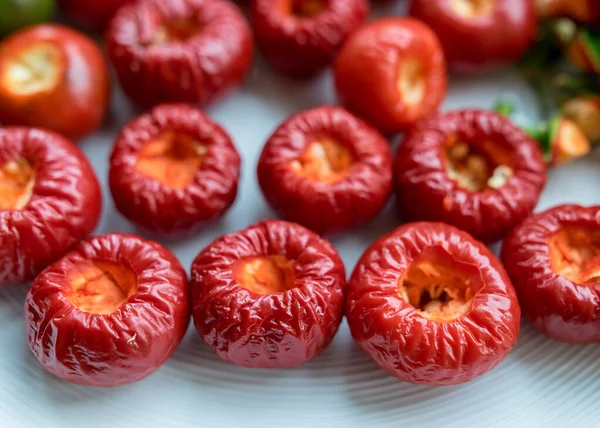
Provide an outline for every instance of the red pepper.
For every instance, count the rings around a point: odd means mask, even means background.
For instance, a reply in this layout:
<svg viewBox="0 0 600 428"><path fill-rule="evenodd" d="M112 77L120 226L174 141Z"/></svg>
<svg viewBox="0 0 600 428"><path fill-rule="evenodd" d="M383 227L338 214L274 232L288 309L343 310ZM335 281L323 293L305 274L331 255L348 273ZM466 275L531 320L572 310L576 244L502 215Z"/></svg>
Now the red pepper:
<svg viewBox="0 0 600 428"><path fill-rule="evenodd" d="M490 0L468 1L430 0L411 0L409 15L421 20L432 28L439 38L443 46L447 61L450 67L461 70L477 70L488 65L514 62L524 54L535 39L536 27L536 15L533 0Z"/></svg>
<svg viewBox="0 0 600 428"><path fill-rule="evenodd" d="M418 20L407 18L388 18L372 22L363 26L350 37L343 47L335 63L334 76L338 96L344 105L383 132L390 134L404 131L418 121L432 114L442 102L446 94L447 80L444 56L440 42L431 29Z"/></svg>
<svg viewBox="0 0 600 428"><path fill-rule="evenodd" d="M319 233L340 232L361 226L369 222L384 207L392 188L392 156L387 140L367 124L342 108L325 106L298 113L281 124L267 142L262 152L258 165L258 180L264 195L272 207L286 219L297 222Z"/></svg>
<svg viewBox="0 0 600 428"><path fill-rule="evenodd" d="M122 7L112 20L107 31L107 49L121 86L125 92L134 102L147 107L166 102L184 102L208 104L228 90L242 83L251 68L253 49L252 35L248 23L238 8L228 0L183 0L179 1L141 0L133 4Z"/></svg>
<svg viewBox="0 0 600 428"><path fill-rule="evenodd" d="M294 223L270 220L261 222L242 231L226 235L213 242L198 255L192 265L191 296L195 326L204 340L224 361L251 368L291 368L310 360L326 348L333 338L342 319L344 294L346 283L343 263L334 247L314 233Z"/></svg>
<svg viewBox="0 0 600 428"><path fill-rule="evenodd" d="M57 24L44 24L22 29L0 42L0 122L6 125L16 125L45 128L59 133L73 139L81 138L91 133L101 126L108 108L109 98L109 86L108 67L98 47L90 38L76 31Z"/></svg>
<svg viewBox="0 0 600 428"><path fill-rule="evenodd" d="M573 205L562 205L532 216L527 219L513 231L504 243L502 252L504 264L515 285L524 314L534 327L543 333L555 339L572 343L591 343L600 341L600 206L584 207Z"/></svg>
<svg viewBox="0 0 600 428"><path fill-rule="evenodd" d="M84 385L109 387L123 385L142 379L156 371L171 355L185 334L190 318L187 277L182 266L170 251L158 244L134 235L110 234L91 238L81 244L38 276L27 293L26 302L26 330L30 348L45 369L66 381Z"/></svg>
<svg viewBox="0 0 600 428"><path fill-rule="evenodd" d="M15 127L0 128L0 267L0 285L19 283L33 279L44 268L59 258L75 244L93 231L99 219L101 211L101 197L100 186L89 163L81 151L71 142L59 135L48 131Z"/></svg>
<svg viewBox="0 0 600 428"><path fill-rule="evenodd" d="M516 343L520 326L520 310L514 289L499 260L483 245L466 233L446 224L421 222L406 224L378 240L365 251L354 270L349 284L346 305L346 316L353 337L360 347L386 372L408 382L431 385L448 385L464 383L493 369L506 357Z"/></svg>
<svg viewBox="0 0 600 428"><path fill-rule="evenodd" d="M57 0L58 6L62 12L77 23L83 25L86 29L95 30L103 30L107 25L114 14L122 5L133 2L135 0Z"/></svg>
<svg viewBox="0 0 600 428"><path fill-rule="evenodd" d="M333 60L338 51L349 35L357 29L365 20L369 11L368 0L253 0L251 4L251 17L257 43L269 63L284 74L296 77L309 77L327 67Z"/></svg>
<svg viewBox="0 0 600 428"><path fill-rule="evenodd" d="M500 240L533 211L546 182L546 169L541 151L531 138L507 119L495 113L475 110L464 110L444 114L421 123L413 130L399 148L395 166L398 203L401 214L415 220L440 221L451 224L470 233L477 239L490 243Z"/></svg>
<svg viewBox="0 0 600 428"><path fill-rule="evenodd" d="M236 199L240 170L240 158L230 137L223 129L195 107L182 104L166 104L153 108L150 112L132 120L122 131L116 141L110 160L110 188L116 207L125 217L148 230L162 234L178 234L192 230L222 216Z"/></svg>

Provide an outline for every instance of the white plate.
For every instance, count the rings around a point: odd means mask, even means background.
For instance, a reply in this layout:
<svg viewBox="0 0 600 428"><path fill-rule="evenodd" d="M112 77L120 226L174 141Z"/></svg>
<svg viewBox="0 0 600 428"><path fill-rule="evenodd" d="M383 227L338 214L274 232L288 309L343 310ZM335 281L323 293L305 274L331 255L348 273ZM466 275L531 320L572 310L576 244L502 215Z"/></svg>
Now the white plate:
<svg viewBox="0 0 600 428"><path fill-rule="evenodd" d="M354 345L345 322L331 346L314 360L295 370L249 370L221 362L201 340L192 327L174 355L157 373L138 383L114 389L99 389L68 384L45 372L28 349L24 333L23 306L25 287L0 288L0 428L39 427L47 428L86 427L282 427L450 427L599 427L600 421L600 348L596 346L575 346L559 343L544 337L525 324L516 348L500 366L487 375L463 386L434 388L403 383L383 373ZM273 215L261 196L255 177L255 167L263 143L279 122L296 111L335 101L329 73L313 82L292 82L278 76L257 60L252 77L242 90L207 111L231 133L243 158L243 174L236 203L219 224L188 239L163 242L175 252L187 269L198 252L216 237ZM518 102L521 122L535 121L536 109L532 94L513 72L501 72L481 77L453 79L444 109L476 106L489 109L499 95L506 96ZM92 161L104 187L104 213L97 232L138 232L114 210L107 187L107 159L115 132L134 115L121 92L115 93L111 118L105 130L83 142L82 147ZM564 202L600 203L600 155L592 154L585 159L551 172L549 183L539 205L539 210ZM344 259L349 274L363 250L379 236L399 225L391 205L368 228L332 240Z"/></svg>

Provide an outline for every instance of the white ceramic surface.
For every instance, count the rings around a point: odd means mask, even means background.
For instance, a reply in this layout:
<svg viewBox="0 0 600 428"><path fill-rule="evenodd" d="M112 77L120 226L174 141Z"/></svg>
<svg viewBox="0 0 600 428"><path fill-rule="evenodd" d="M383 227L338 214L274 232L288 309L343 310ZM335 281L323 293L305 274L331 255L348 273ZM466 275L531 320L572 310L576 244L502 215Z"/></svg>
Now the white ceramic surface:
<svg viewBox="0 0 600 428"><path fill-rule="evenodd" d="M273 371L243 369L221 362L201 340L192 327L174 356L155 374L139 383L115 389L99 389L70 385L46 373L29 351L24 334L23 311L24 287L0 288L0 428L38 427L42 428L95 427L289 427L405 427L600 427L600 350L598 346L573 346L552 341L525 325L516 348L500 366L487 375L463 386L435 388L402 383L380 371L353 343L345 322L332 344L323 354L298 369ZM273 215L261 197L255 178L255 167L263 142L279 122L296 111L335 101L329 73L312 82L298 83L279 77L257 59L252 77L243 89L207 111L231 133L243 158L243 174L237 200L225 217L210 229L183 240L163 242L175 252L187 269L198 252L216 237ZM489 109L499 95L518 101L519 120L526 123L536 119L536 109L532 94L513 72L499 72L474 78L453 78L444 109L476 106ZM107 188L107 159L115 132L135 113L119 91L113 98L111 119L103 131L83 142L82 147L92 161L105 189L103 218L96 232L138 232L114 210ZM551 172L549 182L540 202L539 210L564 202L600 203L600 155L596 154ZM374 239L399 225L391 205L367 228L333 240L350 272L361 253ZM404 4L377 10L377 15L402 13Z"/></svg>

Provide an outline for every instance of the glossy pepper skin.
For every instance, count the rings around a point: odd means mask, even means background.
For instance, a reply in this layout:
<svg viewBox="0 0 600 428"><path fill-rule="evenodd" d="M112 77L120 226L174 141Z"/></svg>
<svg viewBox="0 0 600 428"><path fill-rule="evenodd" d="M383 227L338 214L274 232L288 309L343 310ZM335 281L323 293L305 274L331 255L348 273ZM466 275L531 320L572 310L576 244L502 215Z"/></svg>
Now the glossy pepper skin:
<svg viewBox="0 0 600 428"><path fill-rule="evenodd" d="M298 113L283 122L265 144L258 165L258 180L264 196L272 207L285 219L299 223L321 234L340 232L362 226L374 218L383 208L392 190L392 157L388 141L372 127L343 108L324 106ZM311 180L297 173L292 167L292 163L300 157L311 143L330 138L345 146L352 154L353 162L346 174L335 182L322 182Z"/></svg>
<svg viewBox="0 0 600 428"><path fill-rule="evenodd" d="M0 120L1 124L46 128L72 139L79 139L91 133L100 127L106 114L110 97L110 85L107 64L97 45L87 36L67 27L55 24L43 24L26 28L11 35L0 43ZM22 82L24 70L31 74ZM43 83L33 84L40 78Z"/></svg>
<svg viewBox="0 0 600 428"><path fill-rule="evenodd" d="M344 294L346 283L344 266L336 250L331 244L314 233L296 224L282 221L266 220L242 231L223 236L212 243L197 256L192 265L191 289L192 311L196 328L205 341L224 361L251 368L293 368L313 358L330 344L342 319ZM294 261L295 287L282 293L258 294L243 288L234 278L231 265L244 257L282 255Z"/></svg>
<svg viewBox="0 0 600 428"><path fill-rule="evenodd" d="M172 354L184 336L190 317L186 274L180 263L171 252L157 243L145 240L139 236L116 233L89 238L71 252L49 267L35 280L27 294L25 304L27 337L31 350L46 370L68 382L89 386L114 387L141 380L156 371ZM137 290L118 308L110 314L99 314L82 311L69 302L66 295L70 290L68 275L81 266L98 260L124 264L136 274Z"/></svg>
<svg viewBox="0 0 600 428"><path fill-rule="evenodd" d="M589 235L600 231L600 206L586 207L574 205L562 205L534 215L528 218L517 227L504 242L502 253L503 262L514 283L524 315L537 330L557 340L573 343L593 343L600 342L600 284L596 281L581 283L569 279L553 269L549 241L552 235L563 228L585 228L591 231Z"/></svg>
<svg viewBox="0 0 600 428"><path fill-rule="evenodd" d="M159 0L141 0L133 4L122 7L111 21L107 31L107 49L121 86L127 95L137 104L147 107L166 102L184 102L209 104L229 89L241 84L250 70L253 52L252 34L248 23L238 8L231 2L223 0L183 0L175 2Z"/></svg>
<svg viewBox="0 0 600 428"><path fill-rule="evenodd" d="M475 5L471 11L453 7L452 2L445 0L411 0L409 14L429 25L436 34L442 44L449 67L459 70L476 71L486 66L514 62L524 54L535 39L536 31L536 14L534 0L514 0L490 1L489 6L481 6L478 11Z"/></svg>
<svg viewBox="0 0 600 428"><path fill-rule="evenodd" d="M386 372L404 381L429 385L448 385L464 383L493 369L506 357L516 343L520 327L520 310L514 289L499 260L483 245L464 232L446 224L421 222L406 224L378 240L367 249L357 264L349 283L346 304L346 315L352 335L359 346ZM435 246L450 255L454 263L477 269L470 285L476 290L468 312L452 321L442 322L428 319L417 313L414 307L398 295L398 281L413 262L427 249Z"/></svg>
<svg viewBox="0 0 600 428"><path fill-rule="evenodd" d="M93 170L83 153L71 142L57 134L47 131L17 127L2 127L0 131L0 165L4 165L8 162L24 159L31 164L35 172L35 180L28 203L21 209L5 209L0 211L0 285L13 284L31 280L44 268L59 258L75 244L93 231L99 219L101 211L101 191Z"/></svg>
<svg viewBox="0 0 600 428"><path fill-rule="evenodd" d="M400 146L395 163L395 180L400 214L412 220L440 221L456 226L486 243L493 243L505 237L515 226L532 212L546 183L546 171L542 153L534 141L507 119L495 113L476 110L463 110L443 114L420 123ZM445 151L446 144L453 140L463 141L480 150L492 151L501 150L505 152L506 162L511 164L513 173L502 187L472 191L460 187L457 182L449 177L447 169L448 160Z"/></svg>
<svg viewBox="0 0 600 428"><path fill-rule="evenodd" d="M126 218L148 230L164 235L175 235L190 231L222 216L234 202L237 194L241 162L240 157L231 139L227 133L200 110L192 106L183 104L164 104L154 108L147 113L134 119L126 125L117 138L110 159L109 183L115 206ZM175 188L140 172L136 166L140 155L144 149L152 140L165 132L181 132L202 143L206 148L201 162L189 183L185 187Z"/></svg>
<svg viewBox="0 0 600 428"><path fill-rule="evenodd" d="M418 121L432 114L442 102L446 94L447 84L446 66L441 44L431 29L419 21L409 18L386 18L366 24L353 34L344 45L335 62L334 71L335 84L338 97L344 106L358 115L386 134L394 134L408 129ZM416 80L421 85L419 99L411 104L407 104L400 83L402 79L413 92ZM406 77L400 74L401 69L406 69Z"/></svg>
<svg viewBox="0 0 600 428"><path fill-rule="evenodd" d="M369 12L369 3L365 0L323 0L317 11L305 10L316 4L314 0L252 0L251 5L251 19L258 46L269 63L282 73L294 77L309 77L321 71L331 63L348 36L364 22Z"/></svg>
<svg viewBox="0 0 600 428"><path fill-rule="evenodd" d="M131 3L135 0L57 0L60 10L75 22L85 27L85 29L97 31L103 30L107 25L114 14L120 7L128 3Z"/></svg>

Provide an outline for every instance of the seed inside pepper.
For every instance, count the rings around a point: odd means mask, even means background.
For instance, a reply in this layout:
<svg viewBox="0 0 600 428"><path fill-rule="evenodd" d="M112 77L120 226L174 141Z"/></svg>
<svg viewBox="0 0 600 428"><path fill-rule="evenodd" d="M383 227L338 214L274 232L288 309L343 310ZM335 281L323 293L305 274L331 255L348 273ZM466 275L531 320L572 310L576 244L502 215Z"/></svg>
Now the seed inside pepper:
<svg viewBox="0 0 600 428"><path fill-rule="evenodd" d="M436 321L452 321L468 312L472 304L474 292L471 286L472 280L472 274L461 269L445 251L435 248L431 248L424 251L420 257L413 262L398 281L398 292L399 296L414 307L421 316Z"/></svg>

